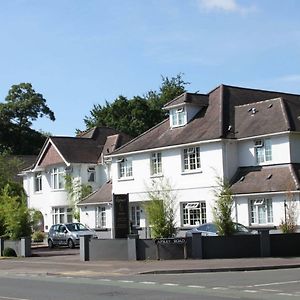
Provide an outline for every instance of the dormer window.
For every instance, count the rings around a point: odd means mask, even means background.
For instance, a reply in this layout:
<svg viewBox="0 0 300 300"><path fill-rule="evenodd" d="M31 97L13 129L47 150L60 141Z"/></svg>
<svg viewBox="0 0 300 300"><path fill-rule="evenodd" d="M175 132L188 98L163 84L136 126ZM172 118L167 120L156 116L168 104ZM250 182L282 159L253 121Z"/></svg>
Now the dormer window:
<svg viewBox="0 0 300 300"><path fill-rule="evenodd" d="M187 122L187 120L186 111L184 107L178 107L180 108L175 108L170 110L170 121L171 127L177 127L185 125Z"/></svg>
<svg viewBox="0 0 300 300"><path fill-rule="evenodd" d="M95 182L95 180L96 172L95 167L89 167L87 168L88 178L88 182Z"/></svg>

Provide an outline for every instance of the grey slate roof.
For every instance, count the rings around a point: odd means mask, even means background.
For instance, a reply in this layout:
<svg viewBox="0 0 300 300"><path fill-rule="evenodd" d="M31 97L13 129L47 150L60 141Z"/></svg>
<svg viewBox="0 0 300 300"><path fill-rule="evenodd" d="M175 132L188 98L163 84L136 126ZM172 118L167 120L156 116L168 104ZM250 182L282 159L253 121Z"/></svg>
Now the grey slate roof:
<svg viewBox="0 0 300 300"><path fill-rule="evenodd" d="M289 130L294 131L300 131L300 102L300 96L291 94L221 85L206 95L185 93L171 101L165 107L167 108L180 103L186 103L186 99L193 99L189 101L201 103L205 97L208 98L208 106L204 106L196 116L185 126L171 129L169 125L169 118L162 122L118 149L112 154L120 154L157 148L222 138L240 138ZM256 108L256 114L252 117L247 109L252 108ZM272 104L270 108L267 107Z"/></svg>
<svg viewBox="0 0 300 300"><path fill-rule="evenodd" d="M108 181L97 190L88 196L78 203L78 206L80 206L92 204L99 204L103 203L112 202L112 182L110 181Z"/></svg>
<svg viewBox="0 0 300 300"><path fill-rule="evenodd" d="M242 167L238 169L235 175L232 180L231 185L231 189L234 194L266 193L271 192L295 191L300 189L299 177L300 169L300 164L283 164L281 165L258 166L252 167Z"/></svg>
<svg viewBox="0 0 300 300"><path fill-rule="evenodd" d="M165 109L182 104L186 103L201 106L207 106L208 104L208 99L209 101L208 95L193 93L183 93L174 99L170 101L166 104L164 106Z"/></svg>
<svg viewBox="0 0 300 300"><path fill-rule="evenodd" d="M96 127L75 137L58 137L60 136L49 137L44 146L37 159L36 163L42 158L41 156L44 151L44 155L47 155L47 149L44 148L48 145L50 139L67 162L72 163L98 163L105 148L105 154L107 150L112 151L129 141L131 139L128 135L121 133L114 129L106 127Z"/></svg>

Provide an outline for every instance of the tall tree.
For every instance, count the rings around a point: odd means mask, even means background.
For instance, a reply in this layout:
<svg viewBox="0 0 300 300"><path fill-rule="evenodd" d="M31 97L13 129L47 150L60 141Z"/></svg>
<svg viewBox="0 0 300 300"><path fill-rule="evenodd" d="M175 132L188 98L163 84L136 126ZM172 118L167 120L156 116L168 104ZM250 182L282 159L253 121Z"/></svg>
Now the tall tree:
<svg viewBox="0 0 300 300"><path fill-rule="evenodd" d="M31 129L32 122L41 117L49 117L52 121L56 120L53 112L47 105L43 95L36 92L35 91L30 83L21 83L17 85L13 85L9 91L4 103L0 103L0 151L6 150L10 150L12 154L37 154L39 151L46 138L43 134Z"/></svg>
<svg viewBox="0 0 300 300"><path fill-rule="evenodd" d="M85 117L84 121L87 128L91 128L95 126L106 126L115 128L134 137L142 133L160 122L166 117L166 113L161 109L165 104L187 90L185 88L188 83L182 79L183 74L179 74L175 77L170 78L166 77L162 77L162 83L158 91L149 91L143 96L135 96L131 99L121 96L115 99L112 103L106 102L104 106L98 104L93 106L92 110L90 112L90 116Z"/></svg>

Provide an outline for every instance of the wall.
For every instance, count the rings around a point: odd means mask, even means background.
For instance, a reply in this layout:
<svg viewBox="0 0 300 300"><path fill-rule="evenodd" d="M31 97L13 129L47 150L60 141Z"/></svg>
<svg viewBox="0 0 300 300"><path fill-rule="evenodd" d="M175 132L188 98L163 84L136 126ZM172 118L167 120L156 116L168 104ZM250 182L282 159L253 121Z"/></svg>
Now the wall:
<svg viewBox="0 0 300 300"><path fill-rule="evenodd" d="M180 203L185 202L198 201L200 200L207 201L207 217L209 222L212 218L211 210L214 196L212 191L215 185L216 176L223 176L223 165L222 146L221 142L215 142L213 143L200 144L200 150L201 170L190 172L183 172L182 159L182 154L183 148L177 148L161 151L162 155L162 167L164 178L167 178L173 188L172 192L176 197L177 206L176 215L177 226L181 226ZM127 157L132 159L133 177L128 179L118 179L118 169L117 158L113 158L112 168L111 166L113 183L113 193L118 194L124 194L129 193L129 199L130 203L137 203L148 199L147 190L147 186L151 186L151 180L155 179L159 180L163 177L151 177L150 172L150 158L151 152L146 153L134 154Z"/></svg>
<svg viewBox="0 0 300 300"><path fill-rule="evenodd" d="M290 142L291 162L296 163L300 163L300 150L299 152L300 146L300 134L298 133L292 133L294 134L290 134Z"/></svg>
<svg viewBox="0 0 300 300"><path fill-rule="evenodd" d="M290 152L289 142L289 138L287 134L283 135L273 136L270 137L272 145L272 161L265 163L268 164L277 164L288 163L291 161ZM256 162L254 144L254 139L244 140L238 142L238 158L239 166L243 167L244 166L255 166Z"/></svg>

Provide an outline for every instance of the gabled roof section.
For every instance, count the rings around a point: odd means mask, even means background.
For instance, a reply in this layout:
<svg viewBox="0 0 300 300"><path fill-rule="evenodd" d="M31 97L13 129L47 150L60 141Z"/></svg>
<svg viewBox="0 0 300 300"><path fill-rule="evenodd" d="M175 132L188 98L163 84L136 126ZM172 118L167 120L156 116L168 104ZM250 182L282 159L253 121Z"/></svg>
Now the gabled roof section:
<svg viewBox="0 0 300 300"><path fill-rule="evenodd" d="M47 161L46 165L54 164L59 162L63 162L67 165L74 163L86 163L97 164L99 161L102 153L105 146L112 151L130 140L129 136L111 128L105 127L96 127L76 137L49 137L45 143L35 163L34 167L40 165L42 161ZM46 160L47 155L53 156Z"/></svg>
<svg viewBox="0 0 300 300"><path fill-rule="evenodd" d="M165 109L169 109L173 107L176 107L183 104L191 104L199 106L207 106L208 104L208 100L209 100L207 95L194 93L189 93L185 92L174 99L165 104L163 108Z"/></svg>
<svg viewBox="0 0 300 300"><path fill-rule="evenodd" d="M283 164L281 165L262 166L250 167L242 167L238 169L236 173L231 182L231 189L234 194L251 194L262 193L277 192L296 191L300 189L299 177L300 171L300 164Z"/></svg>
<svg viewBox="0 0 300 300"><path fill-rule="evenodd" d="M77 205L80 206L87 205L108 203L112 202L112 182L110 181L108 181L97 190L89 195L78 203Z"/></svg>
<svg viewBox="0 0 300 300"><path fill-rule="evenodd" d="M244 88L225 85L220 85L206 95L185 93L176 98L165 105L166 109L186 103L199 103L199 112L189 123L182 127L170 128L168 120L164 121L142 134L114 152L116 155L159 148L213 140L223 138L235 139L268 134L286 131L300 131L300 95L254 89ZM255 107L257 113L252 118L247 109ZM200 104L203 104L202 109Z"/></svg>

